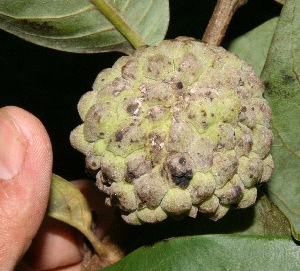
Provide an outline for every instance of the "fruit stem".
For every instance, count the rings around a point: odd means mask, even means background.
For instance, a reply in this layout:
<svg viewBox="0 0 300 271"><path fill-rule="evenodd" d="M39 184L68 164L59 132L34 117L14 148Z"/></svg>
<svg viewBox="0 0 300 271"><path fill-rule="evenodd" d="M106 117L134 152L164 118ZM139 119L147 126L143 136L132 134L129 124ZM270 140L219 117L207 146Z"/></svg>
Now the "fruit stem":
<svg viewBox="0 0 300 271"><path fill-rule="evenodd" d="M202 39L205 42L214 45L220 45L232 18L237 9L248 2L248 0L218 0L216 5L212 16L209 22Z"/></svg>
<svg viewBox="0 0 300 271"><path fill-rule="evenodd" d="M107 1L103 0L90 0L106 17L116 28L131 44L135 49L141 46L146 45L142 39L137 32L132 29L124 19L121 14L110 5Z"/></svg>
<svg viewBox="0 0 300 271"><path fill-rule="evenodd" d="M85 237L89 240L94 249L96 253L99 257L103 257L104 253L103 247L102 244L98 238L93 232L92 230L89 231L84 233Z"/></svg>

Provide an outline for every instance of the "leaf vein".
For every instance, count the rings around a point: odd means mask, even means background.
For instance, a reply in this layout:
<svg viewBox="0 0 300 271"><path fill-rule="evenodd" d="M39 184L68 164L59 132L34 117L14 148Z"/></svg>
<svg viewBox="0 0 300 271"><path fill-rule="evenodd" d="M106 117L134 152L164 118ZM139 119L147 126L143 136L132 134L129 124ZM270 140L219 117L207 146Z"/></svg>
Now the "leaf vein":
<svg viewBox="0 0 300 271"><path fill-rule="evenodd" d="M152 34L156 32L157 28L157 25L153 24L152 24L150 28L148 28L148 32L147 33L144 37L144 39L148 39L146 38L151 37Z"/></svg>
<svg viewBox="0 0 300 271"><path fill-rule="evenodd" d="M57 41L64 40L72 40L76 39L85 38L91 36L96 35L107 32L115 30L115 27L111 26L113 27L108 27L104 29L102 29L98 31L91 32L86 34L74 36L70 37L71 36L61 36L63 37L55 36L51 37L49 36L39 35L27 32L19 31L16 32L22 33L29 36L34 37L40 38L44 38L48 40L59 40Z"/></svg>
<svg viewBox="0 0 300 271"><path fill-rule="evenodd" d="M144 19L147 15L151 9L153 2L153 0L150 1L152 2L149 2L149 4L143 15L141 17L139 21L137 21L137 25L139 25Z"/></svg>
<svg viewBox="0 0 300 271"><path fill-rule="evenodd" d="M127 1L122 11L120 12L125 13L131 1L132 0L127 0Z"/></svg>
<svg viewBox="0 0 300 271"><path fill-rule="evenodd" d="M282 198L281 198L273 191L268 186L268 190L272 195L273 193L274 198L275 196L277 200L280 201L281 204L292 214L300 218L300 213L297 212L289 207Z"/></svg>
<svg viewBox="0 0 300 271"><path fill-rule="evenodd" d="M95 9L97 9L94 5L90 5L85 8L75 11L77 12L70 13L63 15L58 16L54 16L46 17L48 16L42 17L20 17L12 16L12 15L1 12L0 11L0 15L4 16L17 20L50 20L59 19L63 19L74 16L79 15L82 13Z"/></svg>
<svg viewBox="0 0 300 271"><path fill-rule="evenodd" d="M275 130L284 148L294 156L296 156L294 157L300 160L300 155L293 150L289 145L290 144L286 143L280 134L279 130L278 129L274 123L273 121L273 130Z"/></svg>

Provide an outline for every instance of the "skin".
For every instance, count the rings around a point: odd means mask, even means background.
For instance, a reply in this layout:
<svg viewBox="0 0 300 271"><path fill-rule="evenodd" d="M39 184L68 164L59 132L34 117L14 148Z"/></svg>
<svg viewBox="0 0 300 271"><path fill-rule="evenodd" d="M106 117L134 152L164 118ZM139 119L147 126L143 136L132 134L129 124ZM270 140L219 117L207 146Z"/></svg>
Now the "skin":
<svg viewBox="0 0 300 271"><path fill-rule="evenodd" d="M82 251L83 237L73 228L58 221L45 216L49 195L50 183L52 171L52 150L49 137L43 125L35 116L20 108L9 106L0 109L0 226L0 270L61 270L70 271L80 270L82 258ZM110 217L104 206L96 207L95 199L100 196L92 187L92 183L81 180L74 183L85 194L90 194L90 203L98 215L107 215L104 221L110 221ZM101 239L110 223L102 223L101 228L98 223L97 234Z"/></svg>

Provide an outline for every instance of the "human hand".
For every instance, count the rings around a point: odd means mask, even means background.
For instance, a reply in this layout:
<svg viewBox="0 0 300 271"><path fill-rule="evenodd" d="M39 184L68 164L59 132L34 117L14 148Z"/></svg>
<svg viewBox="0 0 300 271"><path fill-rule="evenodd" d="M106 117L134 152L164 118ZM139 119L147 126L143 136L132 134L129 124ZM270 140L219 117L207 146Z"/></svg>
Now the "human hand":
<svg viewBox="0 0 300 271"><path fill-rule="evenodd" d="M12 270L16 268L20 270L80 270L82 258L82 248L83 238L75 229L61 222L45 216L49 195L52 170L52 150L49 137L43 125L36 117L24 110L16 107L5 107L0 109L0 245L0 270ZM78 181L74 184L85 194L89 194L88 201L99 217L96 233L101 239L108 228L113 215L109 210L99 203L99 191L95 190L91 183L86 181Z"/></svg>

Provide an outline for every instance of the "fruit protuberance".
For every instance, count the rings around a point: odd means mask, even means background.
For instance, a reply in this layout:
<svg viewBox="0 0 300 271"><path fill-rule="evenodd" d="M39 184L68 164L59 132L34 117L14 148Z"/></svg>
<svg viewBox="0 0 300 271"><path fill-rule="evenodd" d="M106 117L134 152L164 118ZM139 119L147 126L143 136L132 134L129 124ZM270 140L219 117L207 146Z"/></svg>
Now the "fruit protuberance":
<svg viewBox="0 0 300 271"><path fill-rule="evenodd" d="M84 123L71 132L71 142L74 147L86 155L86 168L95 173L98 188L108 194L106 202L121 209L123 219L130 224L155 223L170 217L179 218L188 215L195 217L198 211L204 213L215 221L224 216L230 207L246 208L256 201L256 186L269 179L274 168L273 160L269 152L273 139L273 135L270 126L271 111L263 96L264 86L251 67L236 56L220 47L211 46L189 38L180 38L173 40L165 40L158 46L138 48L133 56L121 57L112 68L102 71L95 80L92 91L85 94L79 102L78 111Z"/></svg>

